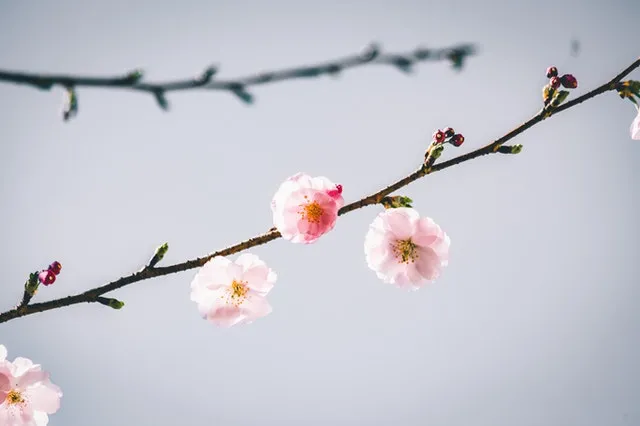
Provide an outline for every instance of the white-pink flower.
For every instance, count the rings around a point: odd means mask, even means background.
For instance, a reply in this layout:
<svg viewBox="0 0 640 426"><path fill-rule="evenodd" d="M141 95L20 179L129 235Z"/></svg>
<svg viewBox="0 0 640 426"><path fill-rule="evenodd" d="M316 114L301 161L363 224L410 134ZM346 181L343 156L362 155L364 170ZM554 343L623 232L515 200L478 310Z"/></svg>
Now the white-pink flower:
<svg viewBox="0 0 640 426"><path fill-rule="evenodd" d="M442 268L448 264L450 240L446 234L432 219L427 217L421 218L418 212L412 208L403 207L388 209L380 213L371 224L364 243L366 259L368 266L377 273L378 277L388 283L394 284L399 287L415 290L438 278Z"/></svg>
<svg viewBox="0 0 640 426"><path fill-rule="evenodd" d="M342 186L334 184L326 177L312 177L303 173L299 173L283 181L273 198L271 205L274 225L281 234L284 239L297 243L313 243L321 236L333 229L335 225L338 211L344 204L344 200L342 196Z"/></svg>
<svg viewBox="0 0 640 426"><path fill-rule="evenodd" d="M26 358L18 357L12 362L6 360L6 348L0 344L0 426L44 426L48 424L48 414L52 414L59 410L62 393L59 387L50 382L48 373L42 370L41 366Z"/></svg>
<svg viewBox="0 0 640 426"><path fill-rule="evenodd" d="M208 261L197 273L191 284L191 300L197 303L199 311L204 318L219 326L228 327L243 323L248 324L261 317L268 315L273 310L265 297L272 288L278 276L261 260L253 254L244 253L233 262L222 256L217 256Z"/></svg>
<svg viewBox="0 0 640 426"><path fill-rule="evenodd" d="M634 120L633 121L630 128L631 138L635 140L640 140L640 108L638 108L638 114Z"/></svg>

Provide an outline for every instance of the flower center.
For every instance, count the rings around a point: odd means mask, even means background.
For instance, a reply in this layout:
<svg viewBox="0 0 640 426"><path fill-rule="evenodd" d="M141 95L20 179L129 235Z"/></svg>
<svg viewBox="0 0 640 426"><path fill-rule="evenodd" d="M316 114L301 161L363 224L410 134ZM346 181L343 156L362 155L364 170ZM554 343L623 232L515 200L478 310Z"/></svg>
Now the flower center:
<svg viewBox="0 0 640 426"><path fill-rule="evenodd" d="M419 256L418 250L416 244L410 239L405 240L399 240L394 243L392 247L392 250L396 258L402 262L400 263L414 263Z"/></svg>
<svg viewBox="0 0 640 426"><path fill-rule="evenodd" d="M324 214L324 210L317 201L313 201L302 206L302 210L300 211L300 215L310 223L319 223L321 218ZM306 199L309 197L305 196L304 198Z"/></svg>
<svg viewBox="0 0 640 426"><path fill-rule="evenodd" d="M249 289L246 285L246 282L238 281L234 280L231 285L226 295L227 297L227 303L231 304L237 307L239 306L246 300ZM224 294L221 298L225 298Z"/></svg>
<svg viewBox="0 0 640 426"><path fill-rule="evenodd" d="M21 393L16 390L12 389L7 394L5 400L6 400L8 404L20 404L24 402L25 401L21 394Z"/></svg>

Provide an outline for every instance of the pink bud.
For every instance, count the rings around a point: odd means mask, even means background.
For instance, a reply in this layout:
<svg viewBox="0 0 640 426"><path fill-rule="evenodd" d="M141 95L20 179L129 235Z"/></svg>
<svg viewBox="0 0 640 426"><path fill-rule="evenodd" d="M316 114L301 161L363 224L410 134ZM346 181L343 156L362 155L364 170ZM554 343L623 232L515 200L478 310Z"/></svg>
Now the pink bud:
<svg viewBox="0 0 640 426"><path fill-rule="evenodd" d="M558 71L556 67L554 66L552 66L548 68L546 72L546 77L549 78L555 77L558 75Z"/></svg>
<svg viewBox="0 0 640 426"><path fill-rule="evenodd" d="M437 130L433 135L433 140L438 143L442 143L443 142L445 138L445 134L441 130Z"/></svg>
<svg viewBox="0 0 640 426"><path fill-rule="evenodd" d="M462 145L463 144L465 139L463 135L461 134L455 134L451 140L451 142L454 146L458 147Z"/></svg>
<svg viewBox="0 0 640 426"><path fill-rule="evenodd" d="M56 261L55 261L51 264L50 264L48 269L56 275L58 275L61 271L62 266L60 262Z"/></svg>
<svg viewBox="0 0 640 426"><path fill-rule="evenodd" d="M570 88L573 89L578 87L578 83L576 78L572 75L570 74L566 74L562 76L561 75L560 79L562 86L566 88Z"/></svg>
<svg viewBox="0 0 640 426"><path fill-rule="evenodd" d="M560 78L556 77L551 78L550 82L551 88L552 86L555 90L556 89L560 86L561 82Z"/></svg>
<svg viewBox="0 0 640 426"><path fill-rule="evenodd" d="M343 188L341 184L337 184L336 186L335 184L335 189L327 191L327 194L333 198L335 198L341 195L343 190Z"/></svg>
<svg viewBox="0 0 640 426"><path fill-rule="evenodd" d="M56 279L56 276L52 271L48 270L44 270L39 273L38 278L39 281L46 286L50 285L54 283Z"/></svg>

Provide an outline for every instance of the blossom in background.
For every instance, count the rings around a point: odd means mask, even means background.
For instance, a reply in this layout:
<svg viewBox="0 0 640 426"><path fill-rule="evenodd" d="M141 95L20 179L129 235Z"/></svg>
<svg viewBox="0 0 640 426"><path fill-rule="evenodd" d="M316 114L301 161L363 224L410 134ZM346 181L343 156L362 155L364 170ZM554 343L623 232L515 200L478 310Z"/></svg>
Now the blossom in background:
<svg viewBox="0 0 640 426"><path fill-rule="evenodd" d="M638 114L634 120L633 121L630 128L631 138L635 140L640 140L640 108L638 108Z"/></svg>
<svg viewBox="0 0 640 426"><path fill-rule="evenodd" d="M275 194L271 203L274 225L281 234L284 239L297 243L313 243L321 236L334 228L336 222L338 210L345 204L342 195L342 186L334 184L327 177L311 177L303 173L298 173L284 181Z"/></svg>
<svg viewBox="0 0 640 426"><path fill-rule="evenodd" d="M253 254L244 253L233 262L222 256L217 256L208 261L197 273L191 284L191 300L197 303L199 311L204 318L219 326L228 327L243 323L251 323L256 319L267 315L273 310L265 297L272 288L278 276L261 260Z"/></svg>
<svg viewBox="0 0 640 426"><path fill-rule="evenodd" d="M405 207L387 209L379 214L370 225L364 244L366 259L368 266L377 273L378 277L384 281L395 285L401 288L416 290L427 282L435 280L439 275L442 268L448 264L448 259L450 240L443 230L430 218L426 217L421 218L416 209Z"/></svg>
<svg viewBox="0 0 640 426"><path fill-rule="evenodd" d="M42 370L41 366L26 358L18 357L12 362L6 360L7 351L4 346L0 344L0 426L44 426L48 424L48 414L53 414L59 409L62 393L59 387L50 382L48 373Z"/></svg>

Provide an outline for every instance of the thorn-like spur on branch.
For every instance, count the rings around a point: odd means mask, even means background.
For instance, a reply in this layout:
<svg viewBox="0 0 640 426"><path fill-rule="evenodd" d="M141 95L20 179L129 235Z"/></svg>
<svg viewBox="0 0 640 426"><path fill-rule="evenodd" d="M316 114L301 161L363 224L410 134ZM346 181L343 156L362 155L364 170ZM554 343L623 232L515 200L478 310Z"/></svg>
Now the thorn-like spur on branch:
<svg viewBox="0 0 640 426"><path fill-rule="evenodd" d="M166 96L169 92L198 89L227 91L234 95L245 104L253 104L254 96L248 91L247 87L289 80L318 77L323 75L336 76L343 70L369 65L390 65L405 73L410 73L414 64L427 61L449 61L454 69L458 70L462 68L467 57L476 54L477 48L471 44L462 44L446 48L438 48L430 49L421 47L406 53L382 53L380 45L372 43L360 53L321 63L259 73L231 80L214 79L218 71L218 66L209 66L197 77L160 83L143 82L143 70L134 70L122 76L102 77L94 77L70 75L42 74L0 70L0 82L28 85L43 90L48 90L57 85L68 89L70 107L63 112L63 117L66 121L77 112L77 88L84 87L111 89L125 89L149 93L153 96L161 109L168 110L169 103Z"/></svg>
<svg viewBox="0 0 640 426"><path fill-rule="evenodd" d="M342 207L338 212L340 216L369 205L380 204L386 207L398 206L412 202L407 197L390 197L391 194L424 176L485 155L495 153L514 154L520 151L521 145L506 146L505 143L545 119L605 92L617 90L618 84L625 76L640 66L640 59L638 59L608 82L573 100L556 107L547 105L530 119L498 139L473 151L441 163L435 162L444 147L443 142L459 148L464 139L460 134L456 134L451 128L436 132L425 159L416 171L381 190ZM226 256L240 252L249 248L265 244L281 237L277 229L271 228L267 232L205 256L175 264L161 267L154 266L161 260L168 248L167 244L160 246L146 266L139 271L82 293L53 300L34 304L22 303L14 309L0 314L0 323L24 316L82 303L99 303L119 310L124 305L120 300L102 297L104 294L134 283L155 277L167 275L200 267L215 256ZM25 288L32 289L34 281L33 273Z"/></svg>

